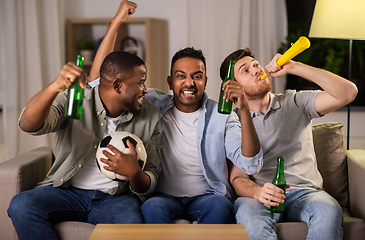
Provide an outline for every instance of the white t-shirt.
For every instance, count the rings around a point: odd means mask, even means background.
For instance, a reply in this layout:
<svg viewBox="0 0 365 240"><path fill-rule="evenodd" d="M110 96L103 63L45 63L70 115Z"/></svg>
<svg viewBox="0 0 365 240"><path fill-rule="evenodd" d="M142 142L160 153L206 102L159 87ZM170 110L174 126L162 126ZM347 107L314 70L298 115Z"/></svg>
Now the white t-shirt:
<svg viewBox="0 0 365 240"><path fill-rule="evenodd" d="M200 166L197 147L197 128L199 113L200 109L192 113L186 113L179 111L175 106L167 111L164 117L163 150L162 148L162 171L160 175L157 187L157 191L178 197L190 197L206 193L205 190L211 188L205 178Z"/></svg>
<svg viewBox="0 0 365 240"><path fill-rule="evenodd" d="M113 188L118 186L118 182L110 179L105 176L99 169L96 160L96 156L95 158L89 159L79 171L75 175L71 180L71 186L82 189L93 190L99 190L105 192L107 192L108 189ZM119 116L115 118L111 118L105 115L105 119L107 123L105 130L104 137L111 133L115 132L117 124L121 117Z"/></svg>

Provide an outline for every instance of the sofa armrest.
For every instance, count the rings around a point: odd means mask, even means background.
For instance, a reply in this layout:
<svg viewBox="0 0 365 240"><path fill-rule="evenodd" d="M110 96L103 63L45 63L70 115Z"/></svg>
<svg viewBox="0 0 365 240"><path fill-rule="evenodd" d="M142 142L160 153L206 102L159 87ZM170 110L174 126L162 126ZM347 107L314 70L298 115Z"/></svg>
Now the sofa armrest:
<svg viewBox="0 0 365 240"><path fill-rule="evenodd" d="M7 212L8 207L11 200L17 193L34 188L34 186L44 178L51 166L52 162L52 149L49 147L41 147L13 158L6 161L0 164L0 215L0 231L5 239L16 239L15 231L9 218Z"/></svg>
<svg viewBox="0 0 365 240"><path fill-rule="evenodd" d="M353 149L351 150L347 150L347 161L348 171L349 193L349 200L350 210L351 216L360 218L365 220L365 204L364 206L365 193L364 189L365 183L365 150L361 149Z"/></svg>

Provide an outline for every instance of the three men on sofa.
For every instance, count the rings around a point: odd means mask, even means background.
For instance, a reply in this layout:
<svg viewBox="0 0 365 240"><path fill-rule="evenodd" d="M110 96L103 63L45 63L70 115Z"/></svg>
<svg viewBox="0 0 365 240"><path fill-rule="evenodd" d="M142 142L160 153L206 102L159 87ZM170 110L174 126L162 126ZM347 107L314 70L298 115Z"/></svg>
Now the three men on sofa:
<svg viewBox="0 0 365 240"><path fill-rule="evenodd" d="M357 88L353 83L327 71L311 67L302 63L291 61L280 67L276 62L280 55L276 55L264 70L249 49L240 49L228 55L221 65L221 77L225 75L230 59L236 62L234 71L235 81L227 81L223 87L225 91L225 99L234 101L237 107L231 115L221 115L217 113L217 104L206 97L205 88L207 81L205 59L201 51L189 47L177 52L172 61L168 83L174 95L166 94L156 90L143 90L143 95L161 110L164 131L161 135L164 146L162 153L162 173L157 184L157 192L140 207L146 223L170 223L175 219L183 217L199 223L231 223L235 211L237 223L244 224L250 239L276 239L274 224L281 221L302 221L308 223L308 239L342 239L342 211L337 202L322 189L322 179L317 169L311 133L311 119L322 116L351 102L357 94ZM96 55L90 75L91 81L101 77L99 82L89 83L98 89L103 85L102 62L113 50L119 26L134 12L137 7L135 3L123 0ZM271 94L272 85L269 78L259 79L265 72L271 77L294 74L314 82L321 87L324 91L287 91L283 94ZM290 186L285 197L282 190L270 183L276 171L276 159L279 155L285 158L285 176ZM154 178L149 174L139 175L138 183L149 183L144 187L140 184L132 185L135 179L131 177L131 195L149 191ZM285 213L269 213L264 205L276 206L285 200ZM109 164L109 170L118 171L123 168L113 168L115 164L121 166L122 159L113 159ZM120 80L113 88L119 90L125 79ZM12 218L17 213L9 208L9 213ZM72 77L81 76L79 68ZM64 221L71 218L63 213ZM101 103L107 108L100 93ZM136 78L145 76L145 72ZM235 192L239 196L235 201ZM195 182L193 186L187 182ZM160 116L154 112L153 116Z"/></svg>

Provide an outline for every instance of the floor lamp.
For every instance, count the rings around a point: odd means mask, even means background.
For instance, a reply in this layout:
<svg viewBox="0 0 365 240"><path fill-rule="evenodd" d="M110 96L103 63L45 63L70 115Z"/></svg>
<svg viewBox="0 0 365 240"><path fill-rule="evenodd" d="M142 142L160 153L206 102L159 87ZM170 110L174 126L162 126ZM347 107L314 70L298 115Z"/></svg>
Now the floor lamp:
<svg viewBox="0 0 365 240"><path fill-rule="evenodd" d="M351 82L351 69L352 47L353 40L365 40L365 0L317 0L314 11L310 28L309 37L318 38L349 39L349 79ZM350 104L348 104L347 109L347 149L349 149L350 123Z"/></svg>

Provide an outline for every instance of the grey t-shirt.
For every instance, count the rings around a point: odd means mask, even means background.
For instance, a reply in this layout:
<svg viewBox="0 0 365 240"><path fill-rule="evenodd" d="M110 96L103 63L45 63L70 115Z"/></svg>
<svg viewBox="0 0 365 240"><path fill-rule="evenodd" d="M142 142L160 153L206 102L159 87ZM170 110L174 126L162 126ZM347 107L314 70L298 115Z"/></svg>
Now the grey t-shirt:
<svg viewBox="0 0 365 240"><path fill-rule="evenodd" d="M262 170L258 173L251 176L256 184L263 185L267 182L272 182L276 171L277 158L281 155L284 159L284 174L287 183L292 186L286 190L289 192L297 189L306 188L322 189L323 185L323 180L318 170L316 158L314 150L311 125L311 119L320 117L315 108L315 100L319 91L302 91L288 90L283 94L274 94L270 93L270 106L265 114L258 112L251 112L252 119L254 123L264 154L264 162Z"/></svg>

